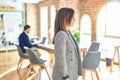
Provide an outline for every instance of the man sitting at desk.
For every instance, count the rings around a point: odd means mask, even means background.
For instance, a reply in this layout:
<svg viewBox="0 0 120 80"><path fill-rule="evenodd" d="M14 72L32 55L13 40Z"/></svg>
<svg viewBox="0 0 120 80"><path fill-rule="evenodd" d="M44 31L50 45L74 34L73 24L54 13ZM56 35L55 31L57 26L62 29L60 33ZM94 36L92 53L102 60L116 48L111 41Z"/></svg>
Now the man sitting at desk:
<svg viewBox="0 0 120 80"><path fill-rule="evenodd" d="M27 54L26 53L26 52L24 48L25 47L31 48L35 47L36 48L35 52L38 57L40 57L40 54L38 50L37 49L38 45L37 44L33 44L30 42L28 34L29 34L30 30L30 26L29 25L25 25L24 27L24 31L20 34L19 39L19 45L21 48L24 54L25 52L25 55L29 55Z"/></svg>

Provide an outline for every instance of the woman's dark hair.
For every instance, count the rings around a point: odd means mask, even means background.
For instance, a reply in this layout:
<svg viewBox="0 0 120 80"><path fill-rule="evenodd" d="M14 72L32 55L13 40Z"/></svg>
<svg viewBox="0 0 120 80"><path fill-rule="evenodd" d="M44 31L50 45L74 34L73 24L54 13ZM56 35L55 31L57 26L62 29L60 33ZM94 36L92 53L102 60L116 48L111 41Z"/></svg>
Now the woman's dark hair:
<svg viewBox="0 0 120 80"><path fill-rule="evenodd" d="M24 30L29 29L31 27L29 25L25 25L24 28Z"/></svg>
<svg viewBox="0 0 120 80"><path fill-rule="evenodd" d="M57 33L57 32L62 31L66 31L66 25L67 27L70 23L74 15L74 10L71 8L61 8L57 13L56 15L54 28L54 32L53 45L55 43L54 40Z"/></svg>

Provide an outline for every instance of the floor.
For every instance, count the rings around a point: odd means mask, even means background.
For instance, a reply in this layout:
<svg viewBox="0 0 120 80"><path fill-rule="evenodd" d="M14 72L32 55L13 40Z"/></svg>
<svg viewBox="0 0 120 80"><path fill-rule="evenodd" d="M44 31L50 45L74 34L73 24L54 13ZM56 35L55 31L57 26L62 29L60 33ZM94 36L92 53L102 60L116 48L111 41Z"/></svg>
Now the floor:
<svg viewBox="0 0 120 80"><path fill-rule="evenodd" d="M19 58L18 54L16 50L12 51L4 52L0 52L0 80L19 80L19 78L16 70L17 66L17 61L18 63ZM100 80L120 80L120 72L117 66L114 66L114 71L111 73L110 74L109 67L106 67L106 63L103 61L101 61L100 66L100 73L99 71ZM49 56L47 52L43 51L42 50L42 54L41 58L43 58L48 61L46 64L46 66L51 76L52 74L52 67L54 67L50 64L50 60L49 60L51 56L50 55ZM45 76L47 76L45 72L46 71L42 71L41 76L37 77L37 80L47 80L49 79ZM23 63L25 64L22 68L22 76L24 76L25 68L28 62L26 61ZM87 80L92 80L90 74L90 72L87 72L86 77ZM81 78L83 77L79 77L79 79L77 80L82 80ZM94 80L96 80L96 78L94 75ZM35 79L31 79L29 80L33 80Z"/></svg>

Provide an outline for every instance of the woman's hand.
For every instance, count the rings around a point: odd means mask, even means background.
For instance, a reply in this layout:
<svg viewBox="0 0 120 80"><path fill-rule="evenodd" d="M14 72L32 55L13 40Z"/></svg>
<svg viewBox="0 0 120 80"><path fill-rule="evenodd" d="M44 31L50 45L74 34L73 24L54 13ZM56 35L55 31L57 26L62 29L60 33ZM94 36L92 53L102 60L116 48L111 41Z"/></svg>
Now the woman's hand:
<svg viewBox="0 0 120 80"><path fill-rule="evenodd" d="M66 80L70 80L70 78L66 78L68 79L64 79Z"/></svg>

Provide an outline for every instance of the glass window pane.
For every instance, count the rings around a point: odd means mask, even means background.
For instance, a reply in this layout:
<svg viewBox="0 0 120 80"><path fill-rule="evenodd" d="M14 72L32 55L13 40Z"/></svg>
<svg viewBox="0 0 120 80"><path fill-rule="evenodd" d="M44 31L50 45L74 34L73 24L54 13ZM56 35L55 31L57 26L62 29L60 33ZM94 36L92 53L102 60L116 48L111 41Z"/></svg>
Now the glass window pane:
<svg viewBox="0 0 120 80"><path fill-rule="evenodd" d="M50 32L50 38L52 39L54 35L54 24L56 13L56 9L54 5L53 4L50 8L51 15L50 16L51 22L51 26L49 30Z"/></svg>
<svg viewBox="0 0 120 80"><path fill-rule="evenodd" d="M48 37L48 7L41 7L40 10L40 33L41 37Z"/></svg>
<svg viewBox="0 0 120 80"><path fill-rule="evenodd" d="M113 2L105 6L107 7L106 18L107 19L106 22L106 35L115 36L120 36L120 29L119 31L120 23L120 3L116 2Z"/></svg>
<svg viewBox="0 0 120 80"><path fill-rule="evenodd" d="M80 28L81 26L80 31L80 44L83 45L87 46L88 45L91 43L91 26L92 28L90 16L88 14L84 14L81 19L81 24Z"/></svg>
<svg viewBox="0 0 120 80"><path fill-rule="evenodd" d="M91 26L91 20L89 15L85 14L84 14L81 19L81 30L83 33L87 33L91 34L91 28L92 24Z"/></svg>

